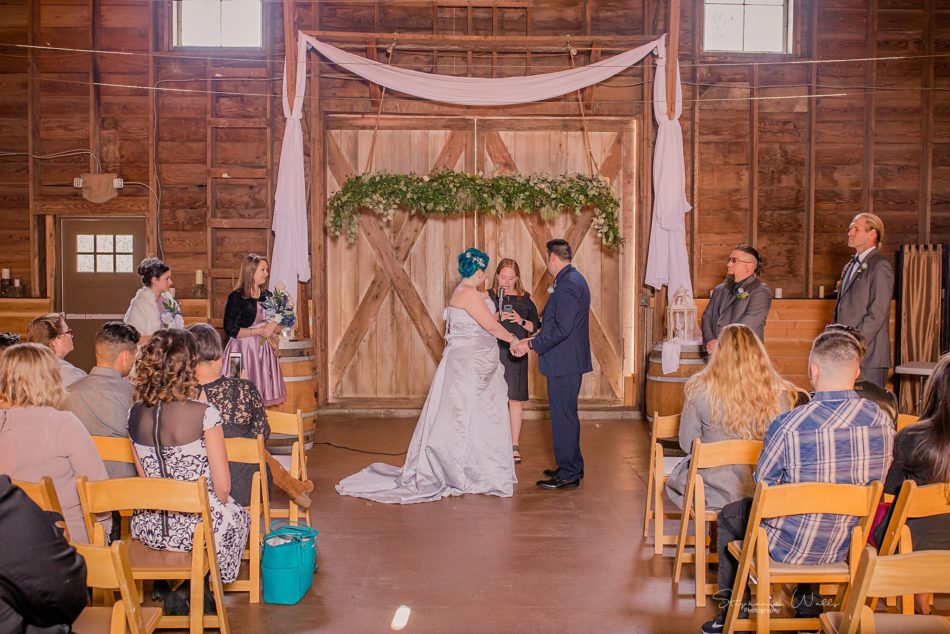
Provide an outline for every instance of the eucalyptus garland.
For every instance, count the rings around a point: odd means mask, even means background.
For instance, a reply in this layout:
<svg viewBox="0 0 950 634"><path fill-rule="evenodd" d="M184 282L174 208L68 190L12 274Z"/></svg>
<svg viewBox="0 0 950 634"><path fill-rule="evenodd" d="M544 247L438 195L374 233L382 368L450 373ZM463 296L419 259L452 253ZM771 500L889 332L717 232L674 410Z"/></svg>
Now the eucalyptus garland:
<svg viewBox="0 0 950 634"><path fill-rule="evenodd" d="M583 209L590 208L594 211L593 228L605 246L615 250L620 248L621 240L618 213L620 202L605 179L577 174L557 175L533 174L528 176L504 175L488 177L445 170L426 175L377 172L349 178L328 201L327 228L333 237L345 233L349 241L356 241L358 234L358 214L365 208L375 212L387 222L391 221L398 207L427 216L480 212L500 216L515 212L538 212L544 218L550 218L568 209L579 215Z"/></svg>

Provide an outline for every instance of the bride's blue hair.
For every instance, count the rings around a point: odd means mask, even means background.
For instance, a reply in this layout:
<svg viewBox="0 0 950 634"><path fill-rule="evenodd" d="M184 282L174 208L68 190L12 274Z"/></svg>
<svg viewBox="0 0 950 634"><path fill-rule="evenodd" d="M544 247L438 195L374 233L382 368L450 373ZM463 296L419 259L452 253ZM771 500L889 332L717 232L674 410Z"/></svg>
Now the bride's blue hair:
<svg viewBox="0 0 950 634"><path fill-rule="evenodd" d="M479 270L486 270L489 262L489 256L484 252L476 248L472 247L467 249L458 256L458 270L464 279L472 276Z"/></svg>

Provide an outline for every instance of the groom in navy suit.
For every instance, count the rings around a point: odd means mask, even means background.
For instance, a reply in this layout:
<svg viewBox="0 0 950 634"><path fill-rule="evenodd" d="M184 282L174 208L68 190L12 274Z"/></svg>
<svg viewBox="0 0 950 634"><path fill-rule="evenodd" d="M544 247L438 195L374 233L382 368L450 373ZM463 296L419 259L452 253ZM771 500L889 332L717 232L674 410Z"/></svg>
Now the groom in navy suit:
<svg viewBox="0 0 950 634"><path fill-rule="evenodd" d="M584 465L579 443L580 429L578 413L578 398L583 374L592 371L589 335L590 290L585 279L571 264L572 252L570 244L561 238L547 242L547 270L554 277L553 290L543 311L541 330L536 337L516 344L510 349L517 356L523 356L530 349L539 354L539 369L547 378L554 452L557 468L544 471L550 479L538 481L537 486L547 489L576 488L584 474Z"/></svg>

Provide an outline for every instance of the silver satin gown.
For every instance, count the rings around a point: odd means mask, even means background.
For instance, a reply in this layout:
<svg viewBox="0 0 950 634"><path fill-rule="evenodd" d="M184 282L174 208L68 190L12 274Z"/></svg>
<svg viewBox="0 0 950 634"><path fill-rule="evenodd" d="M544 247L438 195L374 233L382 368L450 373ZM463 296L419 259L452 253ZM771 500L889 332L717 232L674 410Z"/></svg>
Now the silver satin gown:
<svg viewBox="0 0 950 634"><path fill-rule="evenodd" d="M486 331L463 309L448 306L442 316L447 322L446 345L408 449L405 465L401 468L384 463L375 463L342 481L335 487L339 493L386 503L408 504L435 501L444 497L473 493L511 497L516 480L512 454L506 383L495 337ZM486 304L494 312L492 302L486 298Z"/></svg>

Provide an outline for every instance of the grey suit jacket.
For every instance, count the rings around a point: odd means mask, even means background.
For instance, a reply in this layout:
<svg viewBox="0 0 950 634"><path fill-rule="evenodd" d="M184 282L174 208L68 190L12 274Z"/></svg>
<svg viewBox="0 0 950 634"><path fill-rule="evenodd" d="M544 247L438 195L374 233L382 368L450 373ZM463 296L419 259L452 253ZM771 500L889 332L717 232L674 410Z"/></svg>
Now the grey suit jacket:
<svg viewBox="0 0 950 634"><path fill-rule="evenodd" d="M855 327L865 336L867 344L867 352L861 364L862 368L890 368L891 362L889 331L890 303L893 295L894 275L892 266L876 248L865 260L866 270L859 270L845 286L843 279L850 263L844 265L834 312L834 322Z"/></svg>
<svg viewBox="0 0 950 634"><path fill-rule="evenodd" d="M735 285L727 281L720 284L714 288L709 302L702 315L701 326L704 344L719 338L722 329L729 324L739 323L749 326L760 339L764 341L764 329L772 299L772 291L761 279L754 275ZM737 285L749 296L742 299L738 298L736 292Z"/></svg>
<svg viewBox="0 0 950 634"><path fill-rule="evenodd" d="M130 382L113 369L95 366L88 375L68 387L65 408L76 415L92 436L106 436L128 438L128 414L133 402L134 388ZM105 465L110 478L137 476L135 466L127 463L107 461Z"/></svg>

